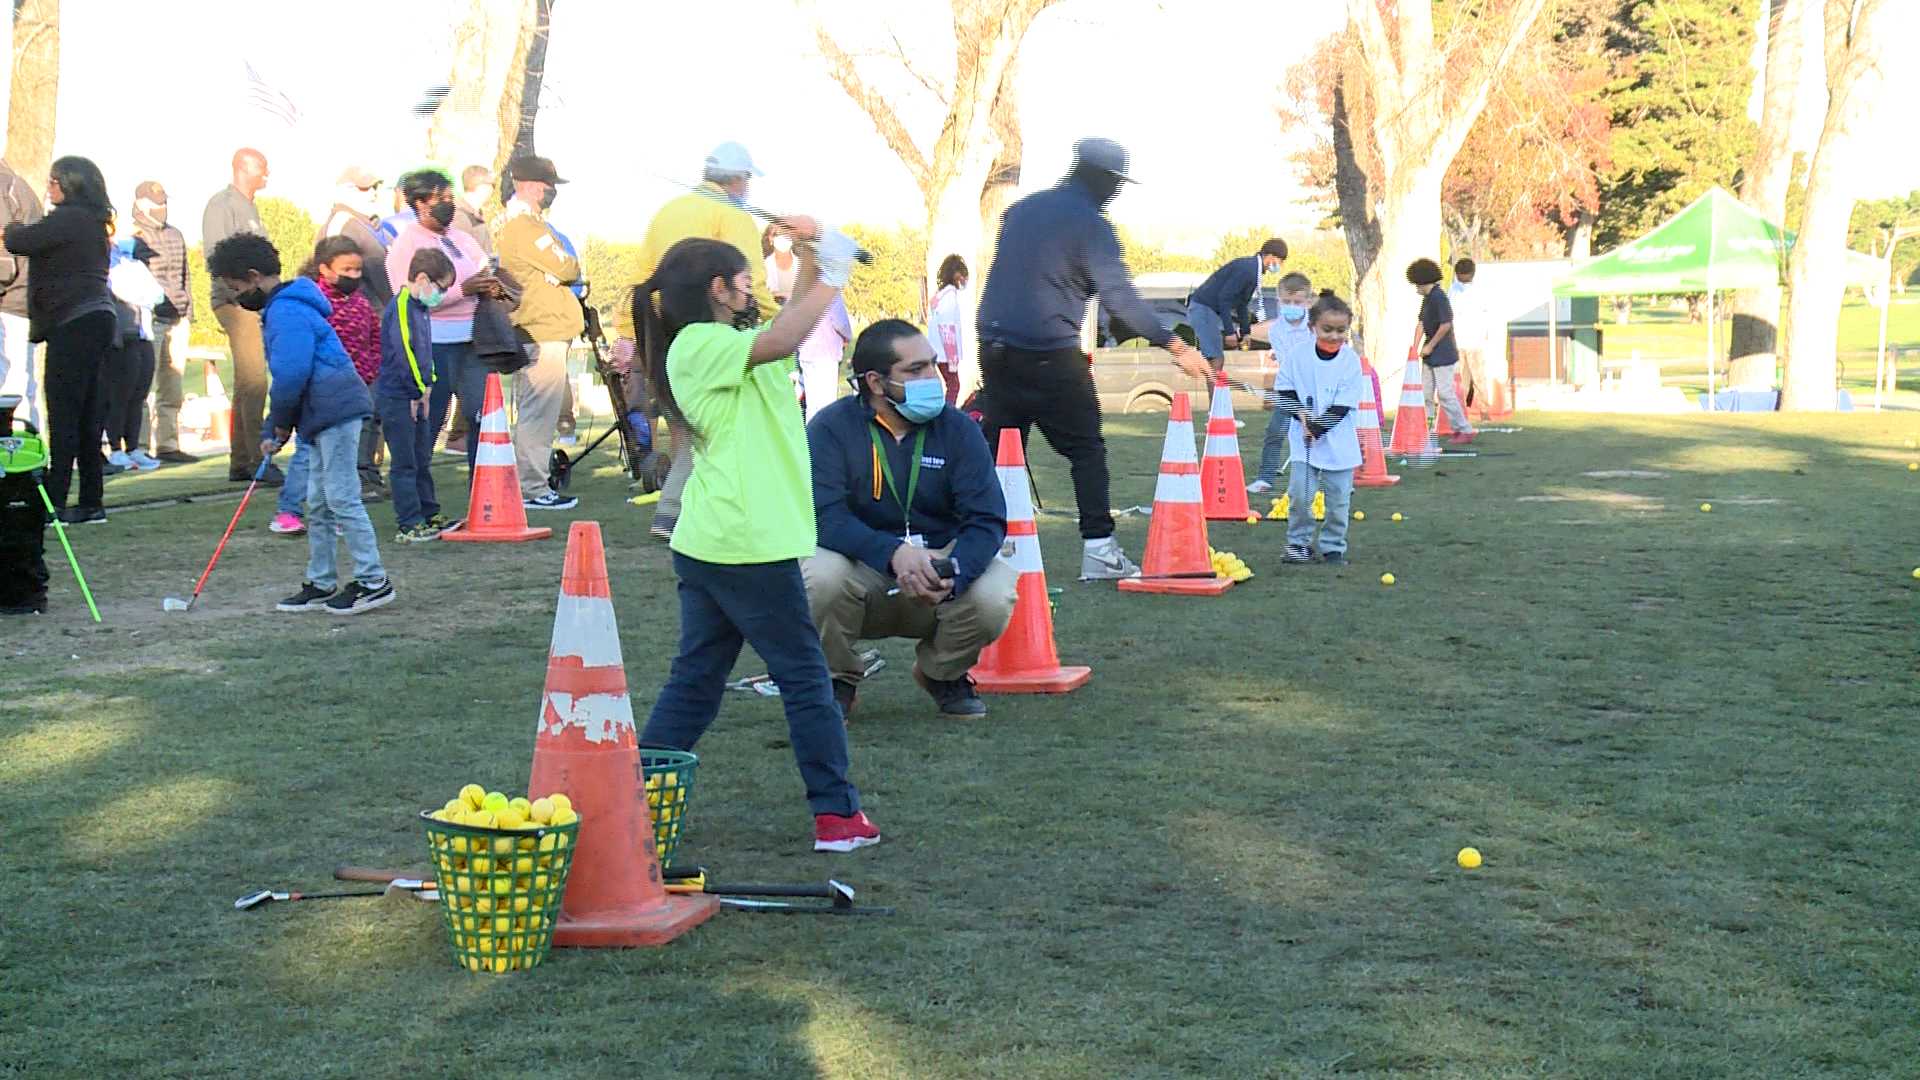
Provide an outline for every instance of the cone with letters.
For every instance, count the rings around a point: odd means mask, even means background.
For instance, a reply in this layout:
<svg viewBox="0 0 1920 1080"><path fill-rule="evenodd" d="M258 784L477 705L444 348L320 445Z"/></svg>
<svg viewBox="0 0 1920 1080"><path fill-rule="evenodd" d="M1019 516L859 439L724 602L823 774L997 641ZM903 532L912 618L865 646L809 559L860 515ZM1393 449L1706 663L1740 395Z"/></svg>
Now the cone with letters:
<svg viewBox="0 0 1920 1080"><path fill-rule="evenodd" d="M1246 484L1235 424L1230 389L1223 371L1215 374L1210 406L1205 447L1200 474L1205 518L1212 521L1243 521L1253 513L1247 500Z"/></svg>
<svg viewBox="0 0 1920 1080"><path fill-rule="evenodd" d="M439 539L455 542L523 542L551 537L551 528L529 526L520 493L514 449L506 416L499 373L488 373L480 430L469 437L479 439L473 469L469 513L464 523L441 534Z"/></svg>
<svg viewBox="0 0 1920 1080"><path fill-rule="evenodd" d="M1362 453L1362 464L1355 474L1353 483L1357 487L1380 487L1396 485L1401 481L1399 476L1388 473L1382 448L1376 388L1378 378L1362 356L1363 374L1360 404L1356 426L1358 438Z"/></svg>
<svg viewBox="0 0 1920 1080"><path fill-rule="evenodd" d="M1086 684L1091 676L1090 666L1061 666L1055 644L1050 600L1040 552L1023 448L1017 428L1001 428L996 470L1007 508L1006 546L1001 556L1019 572L1016 605L1006 631L983 651L970 673L979 691L991 693L1066 693Z"/></svg>
<svg viewBox="0 0 1920 1080"><path fill-rule="evenodd" d="M529 793L536 797L555 792L567 793L580 817L577 845L553 942L562 947L623 947L665 944L709 918L718 910L718 898L701 894L668 895L655 852L655 834L642 782L642 767L598 522L576 522L571 526L536 737Z"/></svg>
<svg viewBox="0 0 1920 1080"><path fill-rule="evenodd" d="M1185 391L1173 396L1141 576L1119 579L1118 588L1124 592L1218 596L1233 585L1232 579L1216 577L1208 543L1189 399Z"/></svg>

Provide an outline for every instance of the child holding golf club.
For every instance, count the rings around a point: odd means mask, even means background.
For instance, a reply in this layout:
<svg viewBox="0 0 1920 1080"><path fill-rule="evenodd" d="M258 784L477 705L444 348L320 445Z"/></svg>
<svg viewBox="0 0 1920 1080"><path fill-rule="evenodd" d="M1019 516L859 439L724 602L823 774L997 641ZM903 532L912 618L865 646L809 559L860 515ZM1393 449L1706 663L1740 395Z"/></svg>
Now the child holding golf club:
<svg viewBox="0 0 1920 1080"><path fill-rule="evenodd" d="M1282 359L1275 385L1279 409L1287 411L1295 421L1289 434L1292 458L1289 487L1288 545L1283 561L1296 564L1313 562L1316 554L1312 505L1315 490L1325 492L1325 518L1318 537L1317 554L1330 566L1346 564L1348 517L1354 472L1362 461L1353 411L1359 406L1363 376L1359 358L1347 341L1353 315L1348 305L1330 290L1323 290L1308 312L1307 321L1314 337L1310 347L1292 351Z"/></svg>
<svg viewBox="0 0 1920 1080"><path fill-rule="evenodd" d="M302 590L276 604L277 610L293 612L323 610L338 615L356 615L390 603L396 594L381 562L374 530L363 504L357 466L360 430L371 413L371 398L340 339L327 320L332 306L313 279L301 276L282 283L279 255L267 237L242 232L219 242L207 256L208 272L231 290L241 308L259 312L271 381L268 423L260 450L267 460L294 431L309 448L308 518L309 562ZM335 544L343 535L354 563L352 580L340 585Z"/></svg>
<svg viewBox="0 0 1920 1080"><path fill-rule="evenodd" d="M430 469L437 430L432 420L430 397L436 376L429 312L440 304L457 277L452 260L439 248L423 247L416 250L409 263L407 280L387 307L380 324L380 368L374 383L375 406L388 447L390 491L399 528L396 540L408 543L434 541L451 523L442 515Z"/></svg>
<svg viewBox="0 0 1920 1080"><path fill-rule="evenodd" d="M794 238L798 269L793 298L769 324L759 325L748 258L730 243L701 238L683 239L670 247L650 278L638 285L634 300L638 357L664 416L692 433L694 466L670 543L679 589L681 633L679 650L642 734L642 745L690 750L718 716L727 676L745 643L753 645L779 685L792 748L815 820L815 850L844 852L879 842L879 831L860 809L859 792L849 779L847 735L803 582L801 560L814 554L817 542L808 442L788 377L796 370L794 352L847 282L855 248L849 239L803 218L788 218L779 231Z"/></svg>

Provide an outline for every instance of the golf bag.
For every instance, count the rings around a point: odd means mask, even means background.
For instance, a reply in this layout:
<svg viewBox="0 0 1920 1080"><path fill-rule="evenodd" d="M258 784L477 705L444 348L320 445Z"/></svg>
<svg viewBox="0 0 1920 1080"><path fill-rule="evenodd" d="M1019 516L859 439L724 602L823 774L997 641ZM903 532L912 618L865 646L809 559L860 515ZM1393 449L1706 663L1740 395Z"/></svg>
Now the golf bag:
<svg viewBox="0 0 1920 1080"><path fill-rule="evenodd" d="M0 613L16 614L47 611L49 572L45 559L46 512L41 495L42 471L48 456L37 430L24 420L18 421L25 434L15 434L11 404L0 403L0 446Z"/></svg>
<svg viewBox="0 0 1920 1080"><path fill-rule="evenodd" d="M556 491L564 491L570 482L572 468L609 437L619 435L623 466L641 493L649 493L662 487L669 462L653 448L653 413L643 389L640 401L629 401L625 378L604 354L605 339L598 313L583 296L579 298L582 310L585 337L593 353L596 373L607 388L614 415L614 424L574 457L562 449L553 449L550 461L550 485Z"/></svg>

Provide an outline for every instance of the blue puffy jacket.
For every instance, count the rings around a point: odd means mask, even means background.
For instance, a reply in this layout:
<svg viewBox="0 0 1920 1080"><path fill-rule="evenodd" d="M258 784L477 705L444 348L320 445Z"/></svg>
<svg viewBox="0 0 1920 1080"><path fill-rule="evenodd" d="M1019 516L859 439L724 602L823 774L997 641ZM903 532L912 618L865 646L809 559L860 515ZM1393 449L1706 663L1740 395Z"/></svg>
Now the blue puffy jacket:
<svg viewBox="0 0 1920 1080"><path fill-rule="evenodd" d="M274 288L261 314L263 336L271 379L269 421L274 430L294 430L307 439L342 422L371 416L371 397L338 336L328 322L332 307L314 280L300 275Z"/></svg>

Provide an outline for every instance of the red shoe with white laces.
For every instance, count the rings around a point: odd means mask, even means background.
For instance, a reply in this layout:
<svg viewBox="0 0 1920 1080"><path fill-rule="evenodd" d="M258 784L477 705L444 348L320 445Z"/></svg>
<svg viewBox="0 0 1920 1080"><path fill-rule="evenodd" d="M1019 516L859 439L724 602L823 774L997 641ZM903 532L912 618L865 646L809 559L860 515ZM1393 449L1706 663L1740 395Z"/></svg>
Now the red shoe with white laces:
<svg viewBox="0 0 1920 1080"><path fill-rule="evenodd" d="M827 852L849 852L881 842L879 830L862 811L849 816L826 814L815 815L816 836L813 850Z"/></svg>

